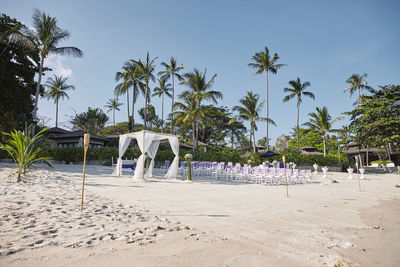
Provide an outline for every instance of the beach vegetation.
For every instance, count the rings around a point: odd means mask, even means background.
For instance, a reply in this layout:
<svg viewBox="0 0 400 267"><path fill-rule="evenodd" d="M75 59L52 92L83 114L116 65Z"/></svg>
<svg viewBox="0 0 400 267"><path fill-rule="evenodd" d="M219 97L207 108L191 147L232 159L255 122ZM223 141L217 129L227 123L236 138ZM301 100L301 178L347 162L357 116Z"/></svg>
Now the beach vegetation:
<svg viewBox="0 0 400 267"><path fill-rule="evenodd" d="M289 93L283 98L283 102L287 102L295 97L297 101L297 121L296 125L297 129L297 149L300 149L299 142L299 121L300 105L302 101L302 96L307 96L313 99L315 99L315 97L313 93L304 90L308 87L311 86L311 83L307 81L303 83L300 81L300 77L295 80L288 81L291 87L288 87L284 88L284 92Z"/></svg>
<svg viewBox="0 0 400 267"><path fill-rule="evenodd" d="M162 78L160 79L168 81L170 78L172 82L172 86L171 99L172 99L171 106L171 134L174 134L174 127L173 123L174 119L174 112L175 92L175 76L181 82L184 78L178 73L183 70L184 66L184 64L179 64L178 66L177 60L171 56L169 64L164 62L160 64L166 69L164 70L159 72L158 74Z"/></svg>
<svg viewBox="0 0 400 267"><path fill-rule="evenodd" d="M361 96L361 101L359 107L345 114L350 115L350 123L349 128L354 134L354 141L364 147L374 148L388 150L392 149L397 152L400 148L400 85L386 85L384 86L380 86L378 90L372 90L370 96Z"/></svg>
<svg viewBox="0 0 400 267"><path fill-rule="evenodd" d="M164 127L164 96L170 97L171 98L172 97L171 90L172 92L171 84L166 82L166 79L158 79L158 83L159 83L158 87L156 87L154 88L154 92L152 96L158 96L162 98L162 108L161 127L161 133L163 133Z"/></svg>
<svg viewBox="0 0 400 267"><path fill-rule="evenodd" d="M323 141L324 153L324 158L327 154L326 145L327 134L331 132L336 132L338 131L332 128L334 123L338 120L344 119L341 117L337 117L332 119L332 118L328 112L328 110L325 106L321 108L317 107L315 112L309 113L310 118L308 122L304 123L303 125L308 127L307 131L317 133L322 137Z"/></svg>
<svg viewBox="0 0 400 267"><path fill-rule="evenodd" d="M88 107L88 110L79 114L75 114L75 116L71 119L70 123L72 124L74 130L82 130L89 133L96 134L100 133L103 129L106 123L109 119L108 117L101 109L97 108L92 108Z"/></svg>
<svg viewBox="0 0 400 267"><path fill-rule="evenodd" d="M49 161L52 157L47 156L43 153L46 146L46 140L44 135L48 128L46 128L33 135L32 126L26 126L24 131L16 130L9 133L3 132L2 134L8 138L4 143L0 144L0 147L5 150L18 165L17 178L17 182L20 182L22 173L26 173L27 168L37 161L42 161L46 163L50 166L53 164Z"/></svg>
<svg viewBox="0 0 400 267"><path fill-rule="evenodd" d="M49 78L46 83L46 87L49 89L45 92L45 96L49 99L54 99L54 103L56 104L56 127L58 127L58 114L59 100L65 98L69 99L69 97L66 91L71 89L75 89L76 88L72 85L68 85L67 82L68 78L61 76L54 75L54 76Z"/></svg>
<svg viewBox="0 0 400 267"><path fill-rule="evenodd" d="M112 111L113 113L113 124L115 127L115 112L116 110L120 111L119 107L123 104L118 101L118 98L112 98L114 99L109 99L105 106L108 110L106 111L108 112Z"/></svg>
<svg viewBox="0 0 400 267"><path fill-rule="evenodd" d="M69 39L70 33L66 30L61 29L57 24L57 19L46 14L46 13L35 8L33 15L33 28L23 27L20 30L21 34L14 34L12 40L16 42L23 42L28 47L33 50L39 51L38 80L36 86L34 105L32 116L33 122L36 122L40 89L43 72L45 71L44 64L45 59L50 55L70 55L76 57L82 57L83 53L80 49L71 46L65 47L58 47L59 42ZM32 131L35 132L35 124L32 124Z"/></svg>
<svg viewBox="0 0 400 267"><path fill-rule="evenodd" d="M151 91L151 90L149 86L150 81L155 81L155 74L154 76L155 68L155 61L158 57L151 59L148 51L146 57L145 62L140 59L136 62L137 64L138 69L141 75L141 78L144 84L144 96L145 100L144 113L144 128L146 131L147 127L147 110L147 106L150 99Z"/></svg>
<svg viewBox="0 0 400 267"><path fill-rule="evenodd" d="M39 60L39 54L38 50L33 50L26 46L24 42L11 41L11 37L21 33L21 29L25 27L22 23L2 13L0 19L0 83L1 87L0 108L0 132L10 132L15 129L23 130L25 123L32 121L32 113L34 105L33 98L35 94L36 82L33 80L36 72L36 65ZM39 91L43 92L43 86L41 86Z"/></svg>
<svg viewBox="0 0 400 267"><path fill-rule="evenodd" d="M279 57L277 53L272 56L269 51L268 47L265 46L264 50L257 53L251 58L253 62L247 65L256 69L255 74L262 74L265 70L266 78L266 120L267 120L266 127L266 141L267 151L269 148L269 125L271 122L269 119L269 94L268 73L277 74L277 71L282 67L287 65L285 64L278 64Z"/></svg>
<svg viewBox="0 0 400 267"><path fill-rule="evenodd" d="M194 122L192 130L194 139L194 149L198 151L199 132L200 124L205 117L204 113L205 107L201 104L205 101L210 101L215 104L218 104L218 99L222 100L223 96L221 92L213 90L211 88L217 75L215 74L207 81L206 75L208 74L206 69L202 72L196 68L191 72L183 74L184 81L183 79L181 83L189 89L181 93L182 94L178 97L182 99L189 100L193 106L192 109L195 111L192 115ZM179 104L176 106L179 108Z"/></svg>
<svg viewBox="0 0 400 267"><path fill-rule="evenodd" d="M260 112L264 103L264 101L259 102L260 96L252 92L247 92L246 96L239 100L241 106L233 106L233 110L238 112L240 114L235 118L241 120L249 121L250 125L250 147L253 143L253 153L257 152L256 151L255 132L257 130L256 121L264 121L269 120L270 123L276 125L274 121L269 118L267 119L260 116Z"/></svg>
<svg viewBox="0 0 400 267"><path fill-rule="evenodd" d="M373 88L369 86L368 85L366 79L369 76L366 74L361 75L359 74L353 74L345 81L348 85L344 90L345 92L349 92L351 97L356 90L358 94L356 105L356 108L358 108L360 104L361 98L361 90L366 90L370 92L372 92Z"/></svg>
<svg viewBox="0 0 400 267"><path fill-rule="evenodd" d="M142 74L138 66L137 62L133 60L130 60L125 63L123 67L122 66L123 71L117 72L115 77L115 81L119 82L114 90L114 94L118 97L125 94L127 95L127 101L128 121L130 122L129 127L129 131L133 131L135 123L135 104L139 95L139 93L141 90L144 96L144 85L141 80L142 78ZM130 101L129 94L129 88L132 87L132 112L130 116L129 101Z"/></svg>

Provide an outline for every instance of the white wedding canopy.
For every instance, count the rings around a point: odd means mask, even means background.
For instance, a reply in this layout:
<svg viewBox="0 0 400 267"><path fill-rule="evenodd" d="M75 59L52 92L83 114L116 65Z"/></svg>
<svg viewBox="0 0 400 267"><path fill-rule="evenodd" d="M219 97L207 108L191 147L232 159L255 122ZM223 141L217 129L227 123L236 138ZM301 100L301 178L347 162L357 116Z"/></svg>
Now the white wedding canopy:
<svg viewBox="0 0 400 267"><path fill-rule="evenodd" d="M132 139L136 139L140 150L142 155L138 158L134 174L134 179L148 177L152 177L155 161L155 157L157 153L160 142L164 142L169 141L172 150L175 155L175 157L172 163L169 168L165 178L178 178L179 150L179 141L177 137L173 135L165 134L142 130L143 131L120 135L119 142L119 157L113 173L114 176L120 176L122 167L122 157L129 146ZM144 176L144 166L146 155L151 158L151 162L147 173Z"/></svg>

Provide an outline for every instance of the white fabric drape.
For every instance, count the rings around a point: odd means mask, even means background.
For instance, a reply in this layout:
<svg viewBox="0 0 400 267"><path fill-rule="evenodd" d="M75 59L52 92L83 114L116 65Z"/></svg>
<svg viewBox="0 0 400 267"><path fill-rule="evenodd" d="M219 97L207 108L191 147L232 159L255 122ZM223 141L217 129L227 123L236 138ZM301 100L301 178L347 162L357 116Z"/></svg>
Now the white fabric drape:
<svg viewBox="0 0 400 267"><path fill-rule="evenodd" d="M134 175L134 179L143 178L144 176L144 165L146 156L145 156L154 139L154 134L149 134L144 131L140 132L135 134L139 148L142 153L137 162L135 171Z"/></svg>
<svg viewBox="0 0 400 267"><path fill-rule="evenodd" d="M113 175L117 176L121 176L122 162L122 157L125 152L129 146L131 139L136 139L139 148L141 152L141 154L136 163L136 167L133 178L136 179L144 177L144 166L145 162L146 154L152 159L146 177L150 177L153 175L153 171L155 163L155 157L157 153L159 147L160 141L168 139L172 150L175 155L175 157L169 168L165 178L178 178L179 152L179 139L175 136L146 131L138 132L120 135L119 144L119 157L116 166L113 171Z"/></svg>
<svg viewBox="0 0 400 267"><path fill-rule="evenodd" d="M159 147L160 141L161 140L154 140L149 148L147 152L148 156L151 158L151 162L148 170L145 176L148 177L152 177L153 175L153 171L155 163L155 157Z"/></svg>
<svg viewBox="0 0 400 267"><path fill-rule="evenodd" d="M165 178L178 178L178 174L179 156L179 139L176 137L171 137L168 137L169 142L172 150L175 155L175 157L169 168L167 173L165 176Z"/></svg>
<svg viewBox="0 0 400 267"><path fill-rule="evenodd" d="M122 157L129 146L131 139L127 137L129 136L127 135L120 135L119 142L119 155L116 166L115 167L112 175L115 176L119 176L121 175L122 163Z"/></svg>

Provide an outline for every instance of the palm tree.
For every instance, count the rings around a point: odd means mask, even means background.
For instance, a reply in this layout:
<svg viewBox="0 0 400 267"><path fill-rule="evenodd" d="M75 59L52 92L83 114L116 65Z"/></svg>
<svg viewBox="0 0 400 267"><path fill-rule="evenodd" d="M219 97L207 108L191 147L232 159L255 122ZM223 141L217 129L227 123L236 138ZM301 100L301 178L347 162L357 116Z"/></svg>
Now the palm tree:
<svg viewBox="0 0 400 267"><path fill-rule="evenodd" d="M75 89L75 87L71 85L67 85L66 83L68 79L68 78L62 76L58 76L54 75L54 77L50 77L47 81L45 86L49 88L50 89L45 92L45 96L49 99L54 99L54 103L56 104L56 127L58 127L58 108L59 98L64 99L65 96L68 100L69 99L69 95L65 92L70 89Z"/></svg>
<svg viewBox="0 0 400 267"><path fill-rule="evenodd" d="M170 83L166 83L166 80L164 79L158 79L159 87L154 88L154 92L152 96L158 96L162 98L162 116L161 121L162 125L161 129L161 133L163 133L164 119L164 95L169 96L167 97L172 97L171 93L169 92L173 89L171 89L171 85Z"/></svg>
<svg viewBox="0 0 400 267"><path fill-rule="evenodd" d="M307 96L313 99L315 99L315 97L313 93L305 91L306 88L311 85L311 83L307 81L303 83L301 83L300 79L298 76L297 80L292 80L288 83L292 86L288 88L284 88L284 92L290 93L288 95L283 98L283 102L286 102L293 98L297 96L297 145L298 150L299 148L299 117L300 105L302 101L302 95Z"/></svg>
<svg viewBox="0 0 400 267"><path fill-rule="evenodd" d="M190 89L182 93L182 95L187 94L192 94L196 101L196 108L201 108L201 104L203 100L209 100L216 104L218 103L216 99L223 99L223 96L221 92L217 91L209 90L212 86L217 75L215 73L209 81L207 81L206 76L207 69L202 72L195 68L193 72L183 74L184 80L182 80L182 84L186 85ZM198 147L198 141L199 125L200 121L198 118L196 121L196 150Z"/></svg>
<svg viewBox="0 0 400 267"><path fill-rule="evenodd" d="M196 142L196 122L199 117L206 117L201 107L197 106L197 101L195 93L192 91L186 91L179 95L179 98L183 101L174 103L174 115L177 115L176 119L177 123L186 123L190 122L192 127L192 148L194 152L196 148L195 146Z"/></svg>
<svg viewBox="0 0 400 267"><path fill-rule="evenodd" d="M308 131L313 132L315 132L321 135L323 139L324 153L324 158L326 155L326 134L330 132L337 132L337 130L333 129L332 128L333 124L338 120L343 119L342 117L337 117L333 119L331 117L328 112L327 108L325 106L322 108L317 107L315 112L309 113L310 119L310 121L303 124L303 125L308 126Z"/></svg>
<svg viewBox="0 0 400 267"><path fill-rule="evenodd" d="M34 122L36 121L40 88L44 65L44 61L47 56L52 54L57 55L71 55L75 57L82 57L83 53L81 50L75 47L56 47L61 40L67 40L70 36L69 32L58 27L56 18L51 17L35 8L33 15L33 29L26 28L22 28L21 31L23 34L24 38L27 38L25 42L29 42L31 47L39 50L40 56L38 79L35 96L35 103L32 118ZM32 131L35 132L35 124L33 124Z"/></svg>
<svg viewBox="0 0 400 267"><path fill-rule="evenodd" d="M284 66L286 66L286 64L276 64L276 63L279 58L278 54L276 53L271 57L269 50L266 46L264 51L258 52L251 58L254 62L255 63L249 63L248 66L252 67L257 69L255 73L256 74L260 74L264 72L265 70L266 76L266 117L268 122L269 114L269 105L268 82L268 72L271 72L272 74L276 74L278 69L279 69ZM267 121L266 126L266 144L268 150L269 148L269 133L268 128L269 124Z"/></svg>
<svg viewBox="0 0 400 267"><path fill-rule="evenodd" d="M99 133L104 127L106 123L109 119L108 117L101 109L97 108L91 108L89 106L87 112L83 112L79 114L75 114L75 117L72 118L70 122L72 125L73 130L81 130L95 134Z"/></svg>
<svg viewBox="0 0 400 267"><path fill-rule="evenodd" d="M145 86L145 94L144 92L145 100L145 112L144 129L146 129L147 119L147 105L149 98L149 96L151 93L149 86L149 84L150 80L154 82L155 81L155 77L153 73L155 70L155 66L154 62L158 57L154 58L150 60L149 52L147 52L146 61L144 62L141 60L137 61L138 67L142 75L142 78L144 82Z"/></svg>
<svg viewBox="0 0 400 267"><path fill-rule="evenodd" d="M184 64L177 65L177 60L171 56L170 60L170 64L168 65L167 63L163 62L160 64L165 67L165 70L158 73L158 75L161 75L161 79L166 79L167 81L170 77L172 80L172 93L171 114L171 134L174 134L173 120L174 120L173 116L174 108L174 97L175 93L174 84L174 80L175 76L177 77L179 81L183 81L183 77L177 73L182 70L184 65Z"/></svg>
<svg viewBox="0 0 400 267"><path fill-rule="evenodd" d="M116 72L116 81L122 80L122 82L118 84L115 88L114 92L117 97L126 93L127 95L128 123L129 121L129 88L131 87L133 88L132 105L132 123L129 127L132 131L134 128L134 124L135 120L134 117L135 105L139 92L139 87L143 91L144 87L141 81L142 75L139 69L136 61L130 60L124 64L123 68L123 72Z"/></svg>
<svg viewBox="0 0 400 267"><path fill-rule="evenodd" d="M344 90L345 92L348 91L350 92L350 97L357 89L358 95L358 96L356 108L358 108L360 104L360 99L361 89L364 89L370 92L374 89L373 88L367 85L366 77L367 79L368 75L366 74L361 75L359 74L354 74L348 78L346 82L348 84L349 84Z"/></svg>
<svg viewBox="0 0 400 267"><path fill-rule="evenodd" d="M250 147L252 142L251 139L253 136L253 154L256 150L255 143L255 132L257 129L256 121L264 121L268 120L270 124L276 125L274 121L269 118L268 119L260 117L260 112L264 103L264 101L259 102L260 95L248 91L246 96L239 100L242 106L234 106L233 109L234 111L238 111L239 114L236 119L246 120L250 122Z"/></svg>
<svg viewBox="0 0 400 267"><path fill-rule="evenodd" d="M107 112L113 111L113 124L115 127L115 110L116 110L120 111L119 107L123 104L119 102L118 103L118 98L113 98L115 99L109 99L109 100L104 107L108 108Z"/></svg>

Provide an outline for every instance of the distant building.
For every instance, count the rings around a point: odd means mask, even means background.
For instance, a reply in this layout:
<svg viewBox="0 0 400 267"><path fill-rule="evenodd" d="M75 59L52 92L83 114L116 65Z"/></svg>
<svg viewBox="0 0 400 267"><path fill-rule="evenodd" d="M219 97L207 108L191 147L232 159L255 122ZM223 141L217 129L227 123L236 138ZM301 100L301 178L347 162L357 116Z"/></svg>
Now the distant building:
<svg viewBox="0 0 400 267"><path fill-rule="evenodd" d="M60 147L83 147L83 137L85 133L83 130L71 131L56 127L54 127L49 129L47 133L47 137L50 142L50 146L53 148ZM97 148L106 146L110 141L110 139L98 135L90 134L90 140L89 147L93 148Z"/></svg>
<svg viewBox="0 0 400 267"><path fill-rule="evenodd" d="M304 155L323 155L323 153L316 150L316 148L311 146L305 146L300 148L300 153Z"/></svg>

